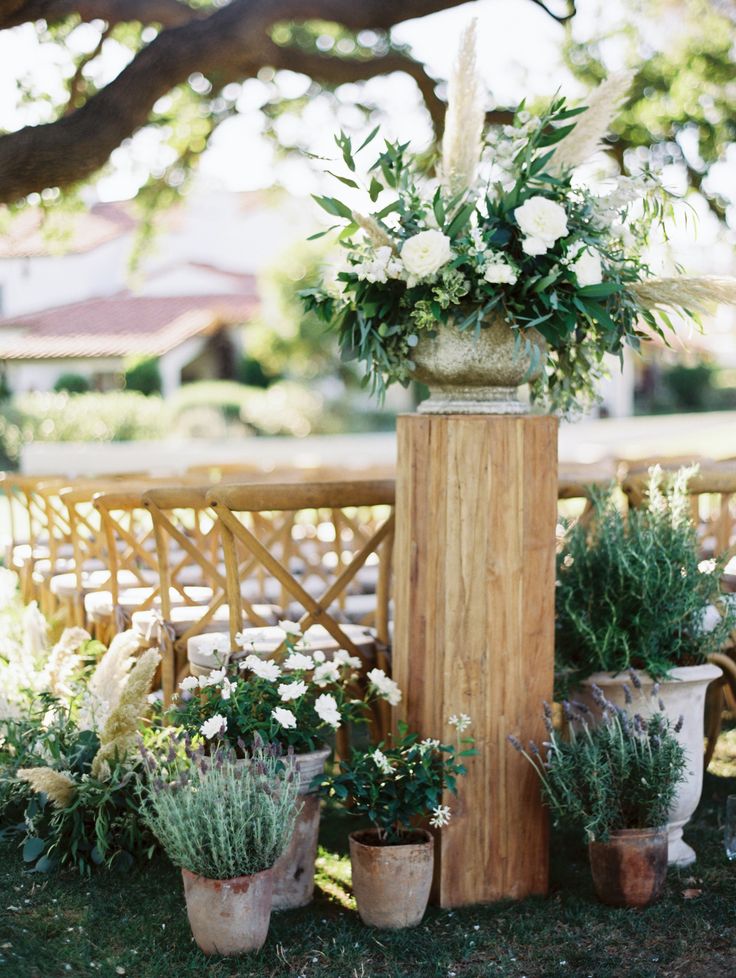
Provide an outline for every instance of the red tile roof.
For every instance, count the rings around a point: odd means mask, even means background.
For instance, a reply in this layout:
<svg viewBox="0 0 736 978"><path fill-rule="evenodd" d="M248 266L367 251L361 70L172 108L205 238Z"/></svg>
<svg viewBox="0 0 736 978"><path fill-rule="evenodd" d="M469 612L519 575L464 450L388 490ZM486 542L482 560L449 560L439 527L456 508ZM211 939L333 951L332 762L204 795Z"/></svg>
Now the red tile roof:
<svg viewBox="0 0 736 978"><path fill-rule="evenodd" d="M147 355L161 355L193 336L210 333L223 325L242 323L252 315L258 304L254 287L252 291L229 295L224 294L159 297L136 296L126 292L103 298L97 298L0 320L0 359L26 359Z"/></svg>
<svg viewBox="0 0 736 978"><path fill-rule="evenodd" d="M51 235L44 227L44 214L39 208L30 207L22 211L13 219L8 228L0 237L0 259L48 256L88 252L135 229L137 223L130 206L122 203L101 203L93 205L88 211L74 212L64 216L64 234L60 236Z"/></svg>

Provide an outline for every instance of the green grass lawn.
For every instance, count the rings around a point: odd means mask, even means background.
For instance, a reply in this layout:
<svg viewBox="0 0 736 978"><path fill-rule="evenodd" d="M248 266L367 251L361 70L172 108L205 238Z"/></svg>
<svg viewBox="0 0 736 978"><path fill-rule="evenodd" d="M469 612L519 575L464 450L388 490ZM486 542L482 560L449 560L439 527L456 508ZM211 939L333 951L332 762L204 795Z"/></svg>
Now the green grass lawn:
<svg viewBox="0 0 736 978"><path fill-rule="evenodd" d="M549 897L450 911L430 909L420 928L391 934L362 927L351 902L348 863L344 853L347 832L355 825L337 816L325 819L316 900L306 909L274 915L267 944L258 956L236 960L204 957L190 939L179 874L163 860L126 875L101 875L86 881L72 875L46 876L24 872L19 853L6 842L0 850L0 976L7 978L47 978L127 975L131 978L219 978L227 976L341 978L587 978L736 978L736 865L728 865L722 850L720 825L726 794L736 793L736 779L706 776L706 796L687 835L701 857L693 870L670 873L664 900L645 911L612 910L595 902L583 849L575 840L554 836L552 888Z"/></svg>

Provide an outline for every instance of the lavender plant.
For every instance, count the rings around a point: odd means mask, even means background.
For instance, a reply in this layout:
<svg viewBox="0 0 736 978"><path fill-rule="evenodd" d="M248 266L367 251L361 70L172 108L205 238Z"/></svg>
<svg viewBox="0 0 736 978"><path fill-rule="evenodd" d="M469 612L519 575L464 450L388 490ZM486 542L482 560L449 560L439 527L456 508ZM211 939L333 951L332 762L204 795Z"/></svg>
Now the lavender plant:
<svg viewBox="0 0 736 978"><path fill-rule="evenodd" d="M607 841L612 832L623 829L655 828L665 824L678 786L685 774L686 753L676 736L682 726L682 718L673 726L661 708L646 718L639 713L632 714L607 700L601 689L593 685L593 695L603 715L594 724L586 706L576 702L563 704L567 724L565 736L554 728L550 705L544 704L544 717L549 739L540 747L531 741L526 749L513 734L507 739L533 766L540 778L544 801L557 824L566 823L583 830L588 841ZM626 685L627 703L633 699ZM653 686L652 695L658 695Z"/></svg>
<svg viewBox="0 0 736 978"><path fill-rule="evenodd" d="M143 750L147 778L144 793L143 818L174 864L209 879L228 879L255 874L271 868L289 843L299 809L297 805L298 782L292 762L282 757L280 749L256 739L244 759L239 759L232 748L222 745L207 755L203 745L193 749L189 740L172 736L169 752L163 759Z"/></svg>

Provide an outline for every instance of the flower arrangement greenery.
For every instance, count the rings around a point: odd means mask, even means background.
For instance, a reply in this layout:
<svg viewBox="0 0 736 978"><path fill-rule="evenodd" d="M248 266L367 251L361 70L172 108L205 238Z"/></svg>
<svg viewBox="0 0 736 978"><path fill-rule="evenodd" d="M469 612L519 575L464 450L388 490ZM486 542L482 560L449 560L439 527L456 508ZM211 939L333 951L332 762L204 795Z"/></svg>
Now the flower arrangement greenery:
<svg viewBox="0 0 736 978"><path fill-rule="evenodd" d="M687 494L687 483L693 471L685 469L667 479L659 467L652 470L648 486L648 505L622 513L612 491L593 493L593 517L588 523L576 522L567 531L558 555L556 601L556 668L559 687L562 692L599 670L617 674L631 667L644 670L655 679L665 678L673 667L702 663L710 652L720 649L736 625L736 606L722 599L720 582L724 559L702 560ZM708 622L707 610L718 602L721 613Z"/></svg>
<svg viewBox="0 0 736 978"><path fill-rule="evenodd" d="M250 653L239 663L217 669L205 676L185 678L181 684L183 695L171 711L170 720L191 734L216 742L227 741L234 747L240 742L250 742L254 736L301 754L322 748L329 736L346 723L360 723L366 719L371 699L382 698L395 705L401 698L397 685L382 670L374 669L368 673L369 687L367 696L355 696L356 671L361 665L360 660L341 649L328 659L322 651L305 651L298 625L283 621L285 654L280 661Z"/></svg>
<svg viewBox="0 0 736 978"><path fill-rule="evenodd" d="M567 730L564 736L554 728L550 706L545 703L545 723L549 738L541 749L532 741L527 751L515 736L509 736L510 743L525 756L539 775L544 800L557 824L568 824L584 831L587 841L607 842L612 832L624 829L658 828L666 824L678 785L685 777L686 753L676 736L683 719L673 726L661 709L644 718L639 712L633 715L607 700L600 688L593 684L592 691L601 713L601 719L592 724L587 707L579 703L564 703ZM631 704L633 698L630 688L625 686L627 702Z"/></svg>
<svg viewBox="0 0 736 978"><path fill-rule="evenodd" d="M148 694L160 655L153 648L136 658L138 638L130 632L115 637L108 651L81 629L67 629L53 648L46 647L47 624L36 608L30 606L32 614L24 613L25 637L15 648L16 664L35 680L26 702L20 700L17 689L0 724L0 823L22 836L24 860L41 871L68 865L87 875L97 865L123 867L152 854L156 844L140 819L136 787L137 761L133 749L142 729L141 719L149 709ZM6 670L9 674L13 644L6 645ZM100 651L104 653L97 665L92 665ZM156 735L149 731L145 734L151 742Z"/></svg>
<svg viewBox="0 0 736 978"><path fill-rule="evenodd" d="M606 354L621 355L625 346L639 348L642 322L660 336L670 324L667 310L697 314L714 301L736 302L736 282L723 278L654 279L643 254L652 229L665 217L668 196L651 172L609 180L605 193L595 193L581 181L578 168L599 150L632 80L625 72L611 77L593 93L586 106L573 107L558 95L535 115L522 102L510 126L485 128L485 91L476 69L475 30L473 23L465 32L450 85L442 151L436 176L430 178L404 142L386 143L364 173L356 158L377 136L377 128L355 151L348 134L335 137L346 172L332 174L350 190L352 202L362 193L367 209L328 195L315 198L341 229L344 260L331 279L301 293L304 302L338 333L343 359L359 359L367 369L366 381L381 397L389 383L409 384L414 370L413 353L422 336L432 336L444 326L478 335L493 316L501 316L516 333L519 351L530 357L530 377L545 359L545 369L532 386L532 396L565 410L591 397Z"/></svg>
<svg viewBox="0 0 736 978"><path fill-rule="evenodd" d="M322 783L322 792L343 802L349 800L351 814L368 816L382 843L389 845L400 845L410 837L417 821L428 818L431 826L440 828L450 822L451 809L441 801L444 789L456 794L457 777L467 772L461 759L475 754L472 737L459 737L458 745L444 744L434 739L420 739L419 735L410 731L405 723L400 723L397 737L387 744L381 743L371 751L355 751L349 760L340 761L339 773L327 776ZM460 736L470 724L470 718L464 715L451 717L449 721Z"/></svg>
<svg viewBox="0 0 736 978"><path fill-rule="evenodd" d="M195 749L187 742L173 739L168 754L164 759L144 750L144 765L147 775L144 792L144 819L174 865L209 879L218 880L256 874L272 867L289 843L299 809L296 803L298 782L292 763L284 760L277 746L264 744L257 738L244 759L238 759L234 750L221 743L212 754L206 754L204 744ZM182 763L182 748L186 756Z"/></svg>

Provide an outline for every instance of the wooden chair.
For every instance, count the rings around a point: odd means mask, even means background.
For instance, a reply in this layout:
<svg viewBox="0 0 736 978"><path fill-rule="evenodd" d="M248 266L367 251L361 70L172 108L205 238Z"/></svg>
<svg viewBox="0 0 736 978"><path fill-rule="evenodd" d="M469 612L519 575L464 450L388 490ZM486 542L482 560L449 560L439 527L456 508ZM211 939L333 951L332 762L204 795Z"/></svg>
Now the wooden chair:
<svg viewBox="0 0 736 978"><path fill-rule="evenodd" d="M389 672L389 620L390 582L394 527L395 484L392 480L364 481L263 485L224 485L209 491L207 498L221 524L230 617L231 650L237 649L236 635L251 643L257 653L281 655L285 647L280 633L263 628L250 597L244 596L241 582L261 570L283 589L282 605L289 618L298 621L308 646L330 654L340 648L359 658L366 667L372 664ZM370 609L363 608L359 623L347 621L346 606L362 572L374 591ZM388 708L383 703L373 718L379 737L388 733ZM244 627L246 619L261 627Z"/></svg>

